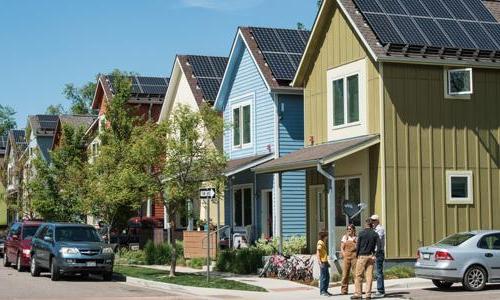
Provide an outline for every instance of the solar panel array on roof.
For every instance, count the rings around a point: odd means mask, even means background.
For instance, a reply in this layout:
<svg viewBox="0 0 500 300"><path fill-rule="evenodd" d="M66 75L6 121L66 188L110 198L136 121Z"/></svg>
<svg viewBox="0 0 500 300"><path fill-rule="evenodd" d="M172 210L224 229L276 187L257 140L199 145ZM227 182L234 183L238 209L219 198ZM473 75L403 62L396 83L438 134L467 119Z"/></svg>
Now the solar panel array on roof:
<svg viewBox="0 0 500 300"><path fill-rule="evenodd" d="M132 76L130 78L132 85L131 89L132 94L137 94L160 96L164 96L167 90L169 82L169 78L157 77ZM113 76L107 76L109 77L111 89L113 89L112 84L113 80Z"/></svg>
<svg viewBox="0 0 500 300"><path fill-rule="evenodd" d="M250 28L258 46L262 52L264 58L268 64L274 77L278 80L291 81L295 75L297 69L300 63L301 58L309 38L310 32L305 30L280 29L251 27Z"/></svg>
<svg viewBox="0 0 500 300"><path fill-rule="evenodd" d="M57 115L37 115L36 118L39 124L39 128L36 129L38 129L46 131L52 131L56 129L59 118Z"/></svg>
<svg viewBox="0 0 500 300"><path fill-rule="evenodd" d="M193 74L196 78L198 87L202 90L203 96L206 101L215 101L228 61L228 57L221 57L203 56L191 55L187 57L188 61L192 68Z"/></svg>
<svg viewBox="0 0 500 300"><path fill-rule="evenodd" d="M489 51L493 53L500 50L500 25L489 10L485 6L481 0L353 0L374 31L383 46L394 44L414 46Z"/></svg>

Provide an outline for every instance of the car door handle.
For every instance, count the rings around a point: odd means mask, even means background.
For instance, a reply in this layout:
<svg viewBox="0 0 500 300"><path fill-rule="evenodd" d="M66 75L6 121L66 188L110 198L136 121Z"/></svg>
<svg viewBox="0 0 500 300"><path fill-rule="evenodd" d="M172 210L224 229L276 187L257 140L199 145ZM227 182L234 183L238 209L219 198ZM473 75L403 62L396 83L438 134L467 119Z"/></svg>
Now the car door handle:
<svg viewBox="0 0 500 300"><path fill-rule="evenodd" d="M485 257L493 257L493 254L491 253L487 253L486 252Z"/></svg>

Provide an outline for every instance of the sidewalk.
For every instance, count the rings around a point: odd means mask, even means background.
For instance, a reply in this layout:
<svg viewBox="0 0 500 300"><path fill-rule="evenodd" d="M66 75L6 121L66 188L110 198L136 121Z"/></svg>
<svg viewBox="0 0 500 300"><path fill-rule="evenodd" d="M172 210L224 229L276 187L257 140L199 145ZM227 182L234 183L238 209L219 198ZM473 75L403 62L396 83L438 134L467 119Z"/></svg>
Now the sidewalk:
<svg viewBox="0 0 500 300"><path fill-rule="evenodd" d="M260 278L254 275L246 275L240 276L232 274L225 274L214 272L214 275L221 276L227 279L241 282L261 287L267 290L267 293L261 292L254 292L206 288L191 287L162 283L127 277L127 284L135 285L182 294L197 299L284 299L289 300L302 299L313 300L326 298L319 296L318 288L284 280L265 278ZM426 288L434 285L428 280L413 278L407 279L386 280L386 295L392 299L406 299L407 293L403 290ZM340 287L332 287L328 290L335 296L330 299L349 300L351 295L340 295ZM176 271L186 273L204 273L206 271L183 267L177 267ZM168 266L140 266L143 267L164 270L168 270ZM350 290L351 294L354 288L351 284Z"/></svg>

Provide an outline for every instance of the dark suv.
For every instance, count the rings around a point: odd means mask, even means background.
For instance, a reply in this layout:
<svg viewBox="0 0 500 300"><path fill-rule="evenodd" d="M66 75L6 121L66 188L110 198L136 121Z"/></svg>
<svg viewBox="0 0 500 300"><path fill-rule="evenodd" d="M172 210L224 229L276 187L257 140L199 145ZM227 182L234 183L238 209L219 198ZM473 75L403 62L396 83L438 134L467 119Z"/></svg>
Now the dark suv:
<svg viewBox="0 0 500 300"><path fill-rule="evenodd" d="M32 237L42 223L39 221L24 221L22 222L17 222L12 225L6 238L4 248L5 254L3 260L3 264L6 268L12 264L15 264L18 271L22 271L30 265L30 257Z"/></svg>
<svg viewBox="0 0 500 300"><path fill-rule="evenodd" d="M110 245L103 242L95 228L89 225L77 224L51 223L46 223L41 226L35 235L32 241L31 262L31 276L39 276L43 269L50 271L52 281L58 281L62 275L69 274L80 274L84 276L91 274L102 274L105 281L111 280L113 271L114 255L113 249Z"/></svg>

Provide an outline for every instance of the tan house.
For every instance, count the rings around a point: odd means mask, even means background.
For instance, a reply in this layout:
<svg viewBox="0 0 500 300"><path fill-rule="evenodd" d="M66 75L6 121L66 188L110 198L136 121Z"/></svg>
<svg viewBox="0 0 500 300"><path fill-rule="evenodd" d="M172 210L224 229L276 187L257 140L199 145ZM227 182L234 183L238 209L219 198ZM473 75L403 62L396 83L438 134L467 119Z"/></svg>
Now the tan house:
<svg viewBox="0 0 500 300"><path fill-rule="evenodd" d="M500 229L500 219L494 217L500 213L500 117L500 64L498 60L500 52L500 1L458 1L438 7L435 1L324 0L315 22L311 37L292 85L304 88L304 149L257 167L257 173L277 173L297 169L307 169L307 204L308 240L312 251L318 231L325 230L329 232L331 256L335 254L335 247L346 224L341 207L344 200L363 202L368 208L361 215L361 220L373 213L379 214L386 229L386 255L388 259L413 259L419 246L433 243L450 234L473 229Z"/></svg>

